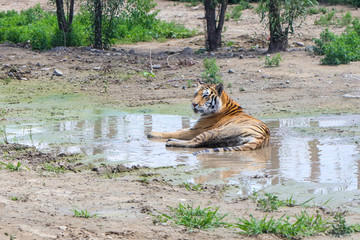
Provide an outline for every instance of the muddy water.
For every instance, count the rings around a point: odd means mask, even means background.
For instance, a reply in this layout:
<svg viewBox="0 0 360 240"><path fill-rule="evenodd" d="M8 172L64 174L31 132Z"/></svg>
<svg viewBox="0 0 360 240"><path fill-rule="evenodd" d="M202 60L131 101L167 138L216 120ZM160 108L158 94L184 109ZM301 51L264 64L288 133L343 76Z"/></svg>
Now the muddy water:
<svg viewBox="0 0 360 240"><path fill-rule="evenodd" d="M133 114L123 114L107 111L92 111L87 119L72 121L65 121L49 124L7 125L6 129L8 140L35 146L54 153L81 153L85 155L86 161L96 163L121 163L129 166L136 165L152 167L175 166L184 164L199 170L197 176L188 176L188 181L196 183L213 183L224 182L244 186L239 189L239 194L289 181L329 184L331 189L323 188L313 188L312 192L341 191L348 191L360 189L360 157L359 136L360 116L336 116L304 117L270 120L265 121L270 127L272 136L271 145L265 149L248 152L216 153L193 156L193 150L188 149L166 148L163 140L148 140L145 135L151 131L172 131L191 126L195 120L186 117L165 115Z"/></svg>

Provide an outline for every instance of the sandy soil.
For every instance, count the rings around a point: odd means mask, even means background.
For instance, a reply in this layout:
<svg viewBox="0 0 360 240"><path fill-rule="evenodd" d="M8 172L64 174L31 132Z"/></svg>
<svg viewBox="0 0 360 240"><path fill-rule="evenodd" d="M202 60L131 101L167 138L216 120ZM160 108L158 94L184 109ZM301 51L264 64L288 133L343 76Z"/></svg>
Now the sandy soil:
<svg viewBox="0 0 360 240"><path fill-rule="evenodd" d="M139 180L145 170L147 174L152 170L132 169L110 178L104 177L108 175L87 169L67 167L68 172L56 174L42 170L39 164L31 165L35 153L22 156L27 168L19 172L1 171L0 210L0 239L86 239L279 239L273 235L261 235L254 237L240 235L232 228L222 228L206 231L189 231L183 227L167 223L157 223L152 215L170 212L168 206L175 207L180 203L191 203L195 206L210 207L220 207L220 213L229 213L227 220L234 223L238 217L247 217L251 214L261 218L266 214L256 209L256 204L248 199L236 199L229 201L222 199L222 186L210 186L203 191L188 191L185 187L173 186L156 176L147 183ZM204 54L197 55L192 53L203 45L204 36L200 35L190 39L173 40L163 43L154 42L120 46L115 46L116 51L94 51L89 48L60 48L43 53L7 44L0 45L1 79L5 79L11 71L14 77L7 86L8 91L1 96L1 109L8 113L0 117L2 125L17 121L29 121L22 116L31 111L31 118L36 119L32 105L36 103L35 96L56 92L63 94L74 93L97 99L101 103L116 107L145 108L189 102L194 91L193 86L200 77ZM347 65L335 66L323 66L319 64L320 58L305 51L305 46L299 46L292 42L300 42L311 46L313 37L318 37L323 28L312 24L320 15L309 16L290 40L291 45L288 52L281 53L282 60L279 68L265 68L262 46L266 47L266 31L256 15L250 10L245 10L240 21L226 22L227 30L224 34L225 42L234 41L234 47L226 47L215 53L227 91L235 99L251 114L262 117L269 117L329 113L336 114L359 113L360 99L360 62L353 62ZM201 30L203 26L203 7L195 9L178 3L158 0L159 17L184 23L189 27ZM5 1L0 2L2 10L13 9L20 10L28 7L39 1ZM99 214L99 217L87 219L73 217L72 208L80 209ZM305 209L300 207L282 208L271 215L279 217L285 213L292 215ZM161 69L154 69L156 79L146 79L142 73L151 69L151 65L161 65ZM360 214L348 213L348 219L352 224L360 221ZM51 162L60 160L56 157L43 156L39 157ZM60 70L64 76L52 76L54 69ZM310 239L329 239L329 236L318 236ZM330 27L331 31L342 32L341 28ZM319 207L306 209L311 213L315 213ZM2 148L3 160L9 152ZM345 239L359 239L359 235L353 235ZM360 16L359 11L352 10L353 16ZM251 46L260 46L258 50L250 51ZM42 0L41 5L46 7L46 1ZM24 103L27 107L16 107ZM96 104L94 100L87 104ZM326 217L325 212L319 211Z"/></svg>

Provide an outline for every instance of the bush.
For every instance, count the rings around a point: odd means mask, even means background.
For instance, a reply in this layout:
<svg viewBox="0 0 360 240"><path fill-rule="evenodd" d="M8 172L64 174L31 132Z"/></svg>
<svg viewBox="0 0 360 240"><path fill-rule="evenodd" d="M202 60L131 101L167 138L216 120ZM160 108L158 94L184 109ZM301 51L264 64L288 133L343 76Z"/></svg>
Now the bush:
<svg viewBox="0 0 360 240"><path fill-rule="evenodd" d="M216 63L216 59L214 58L209 58L211 59L205 58L203 62L205 68L205 72L203 72L201 76L205 82L209 83L214 84L222 83L223 81L220 76L219 73L219 68Z"/></svg>
<svg viewBox="0 0 360 240"><path fill-rule="evenodd" d="M352 61L356 61L360 60L360 21L357 19L353 21L352 26L348 27L344 33L338 36L332 33L327 29L320 34L320 39L314 39L316 45L314 49L314 53L320 55L325 55L325 57L321 59L321 64L332 65L346 64Z"/></svg>

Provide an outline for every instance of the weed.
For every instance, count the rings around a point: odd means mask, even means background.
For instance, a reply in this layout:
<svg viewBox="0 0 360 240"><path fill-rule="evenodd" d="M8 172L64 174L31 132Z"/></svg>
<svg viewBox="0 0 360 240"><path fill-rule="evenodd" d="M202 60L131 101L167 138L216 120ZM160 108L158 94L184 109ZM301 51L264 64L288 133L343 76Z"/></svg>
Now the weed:
<svg viewBox="0 0 360 240"><path fill-rule="evenodd" d="M233 8L232 9L230 16L230 18L236 20L234 21L238 21L242 15L242 11L243 9L242 5L238 5Z"/></svg>
<svg viewBox="0 0 360 240"><path fill-rule="evenodd" d="M339 237L347 235L349 235L354 232L354 231L353 227L347 224L345 218L344 213L338 212L333 216L334 220L334 221L331 225L331 230L328 232L332 235Z"/></svg>
<svg viewBox="0 0 360 240"><path fill-rule="evenodd" d="M11 163L5 164L7 163L1 162L0 163L1 164L5 166L5 169L7 169L11 171L20 171L21 169L21 162L19 162L15 165L14 165Z"/></svg>
<svg viewBox="0 0 360 240"><path fill-rule="evenodd" d="M81 218L92 218L100 216L97 214L91 214L86 210L78 210L74 208L72 210L74 214L73 215L74 217Z"/></svg>
<svg viewBox="0 0 360 240"><path fill-rule="evenodd" d="M152 80L153 79L155 79L156 75L151 71L144 71L143 74L144 77L146 77L148 82Z"/></svg>
<svg viewBox="0 0 360 240"><path fill-rule="evenodd" d="M280 65L280 61L282 61L281 55L278 52L276 55L270 58L267 55L265 58L265 66L268 67L278 67Z"/></svg>
<svg viewBox="0 0 360 240"><path fill-rule="evenodd" d="M292 197L292 196L289 198L283 201L278 198L279 197L272 193L265 193L264 196L260 196L260 194L259 193L255 191L249 198L253 200L258 205L259 209L265 212L272 212L276 210L280 207L285 207L283 206L292 207L296 205L295 199L294 201Z"/></svg>
<svg viewBox="0 0 360 240"><path fill-rule="evenodd" d="M6 77L2 79L4 84L4 85L8 85L11 81L11 77Z"/></svg>
<svg viewBox="0 0 360 240"><path fill-rule="evenodd" d="M308 10L308 14L312 15L321 13L324 14L325 14L329 11L324 7L319 7L315 8L311 8Z"/></svg>
<svg viewBox="0 0 360 240"><path fill-rule="evenodd" d="M257 200L257 205L262 211L267 212L272 212L276 210L278 210L278 208L285 205L284 202L278 199L278 198L279 197L272 193L265 193L265 198L261 198Z"/></svg>
<svg viewBox="0 0 360 240"><path fill-rule="evenodd" d="M222 83L223 81L220 76L219 73L219 68L216 63L216 59L214 58L205 58L203 62L205 68L205 72L202 73L201 76L205 82L212 83L210 84L215 84Z"/></svg>
<svg viewBox="0 0 360 240"><path fill-rule="evenodd" d="M140 182L145 184L149 184L149 181L147 177L141 177L139 180Z"/></svg>
<svg viewBox="0 0 360 240"><path fill-rule="evenodd" d="M227 88L232 88L232 84L233 83L229 82L228 81Z"/></svg>
<svg viewBox="0 0 360 240"><path fill-rule="evenodd" d="M315 20L314 24L317 25L325 26L334 25L336 21L335 20L335 16L336 12L337 11L333 10L331 11L326 14L322 16L321 16L319 20Z"/></svg>
<svg viewBox="0 0 360 240"><path fill-rule="evenodd" d="M183 186L189 191L202 191L203 189L201 184L196 184L186 183L184 182L180 185Z"/></svg>
<svg viewBox="0 0 360 240"><path fill-rule="evenodd" d="M171 215L162 214L162 215L175 223L179 225L183 225L192 229L196 228L199 229L205 229L227 225L228 224L222 221L228 214L221 215L217 213L220 208L215 208L214 210L210 207L202 209L198 206L197 208L193 208L193 206L189 205L185 206L181 204L176 208L169 207L172 211Z"/></svg>

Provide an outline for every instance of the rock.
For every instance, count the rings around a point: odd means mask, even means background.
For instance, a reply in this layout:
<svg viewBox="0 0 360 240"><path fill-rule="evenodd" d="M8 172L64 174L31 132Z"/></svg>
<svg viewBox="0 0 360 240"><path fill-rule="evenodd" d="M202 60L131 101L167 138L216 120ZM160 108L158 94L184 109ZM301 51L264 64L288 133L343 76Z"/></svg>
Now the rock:
<svg viewBox="0 0 360 240"><path fill-rule="evenodd" d="M49 71L51 69L49 68L42 68L39 70L44 71Z"/></svg>
<svg viewBox="0 0 360 240"><path fill-rule="evenodd" d="M229 69L228 72L229 74L233 74L235 71L233 69Z"/></svg>
<svg viewBox="0 0 360 240"><path fill-rule="evenodd" d="M135 54L136 53L134 49L131 49L129 52L129 54Z"/></svg>
<svg viewBox="0 0 360 240"><path fill-rule="evenodd" d="M20 80L27 81L27 78L20 78Z"/></svg>
<svg viewBox="0 0 360 240"><path fill-rule="evenodd" d="M160 69L163 67L159 64L155 65L150 66L153 68L151 69Z"/></svg>
<svg viewBox="0 0 360 240"><path fill-rule="evenodd" d="M94 67L93 70L98 71L102 70L101 69L101 67Z"/></svg>
<svg viewBox="0 0 360 240"><path fill-rule="evenodd" d="M63 76L63 74L60 70L56 69L54 69L53 75L58 76Z"/></svg>
<svg viewBox="0 0 360 240"><path fill-rule="evenodd" d="M194 54L194 50L192 48L188 47L187 47L183 49L182 52L182 53L190 55Z"/></svg>
<svg viewBox="0 0 360 240"><path fill-rule="evenodd" d="M346 94L342 95L342 97L351 99L355 99L360 98L360 93L357 93L353 94Z"/></svg>
<svg viewBox="0 0 360 240"><path fill-rule="evenodd" d="M184 86L183 84L182 89L185 90L186 88L185 84Z"/></svg>
<svg viewBox="0 0 360 240"><path fill-rule="evenodd" d="M305 48L305 52L306 51L313 53L314 51L314 46L306 46Z"/></svg>
<svg viewBox="0 0 360 240"><path fill-rule="evenodd" d="M287 81L284 83L289 84L290 84L290 81Z"/></svg>
<svg viewBox="0 0 360 240"><path fill-rule="evenodd" d="M198 10L199 8L199 6L194 7L191 9L195 10Z"/></svg>
<svg viewBox="0 0 360 240"><path fill-rule="evenodd" d="M301 42L292 42L296 45L301 46L305 46L305 44Z"/></svg>
<svg viewBox="0 0 360 240"><path fill-rule="evenodd" d="M244 57L245 56L241 55L240 54L239 59L244 59Z"/></svg>

